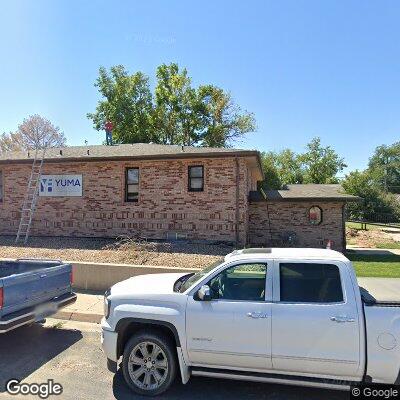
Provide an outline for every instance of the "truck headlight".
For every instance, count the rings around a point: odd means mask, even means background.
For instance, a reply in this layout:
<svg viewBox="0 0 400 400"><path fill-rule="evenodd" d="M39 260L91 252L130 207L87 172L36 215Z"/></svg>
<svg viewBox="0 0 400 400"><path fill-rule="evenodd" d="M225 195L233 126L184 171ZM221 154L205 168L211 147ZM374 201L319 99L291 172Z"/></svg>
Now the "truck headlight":
<svg viewBox="0 0 400 400"><path fill-rule="evenodd" d="M111 294L111 290L109 289L105 292L104 297L104 315L106 319L108 319L110 312L111 304L111 300L107 297Z"/></svg>

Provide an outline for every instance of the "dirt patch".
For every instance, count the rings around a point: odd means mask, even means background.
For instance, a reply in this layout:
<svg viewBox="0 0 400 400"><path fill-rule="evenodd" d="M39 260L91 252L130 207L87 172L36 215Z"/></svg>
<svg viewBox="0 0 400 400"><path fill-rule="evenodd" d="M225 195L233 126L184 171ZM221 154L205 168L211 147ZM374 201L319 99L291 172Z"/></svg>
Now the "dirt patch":
<svg viewBox="0 0 400 400"><path fill-rule="evenodd" d="M185 268L202 268L214 262L232 251L234 247L224 244L215 245L198 243L174 242L155 242L139 241L125 238L121 239L69 238L53 238L31 237L27 246L14 244L15 237L7 236L0 236L0 258L44 258L59 259L71 261L79 261L113 263L122 263L142 265L152 265Z"/></svg>
<svg viewBox="0 0 400 400"><path fill-rule="evenodd" d="M359 246L357 247L372 248L381 247L382 245L389 244L389 245L399 243L400 239L400 231L394 230L387 230L386 228L369 230L365 230L346 227L346 235L347 243L349 244Z"/></svg>

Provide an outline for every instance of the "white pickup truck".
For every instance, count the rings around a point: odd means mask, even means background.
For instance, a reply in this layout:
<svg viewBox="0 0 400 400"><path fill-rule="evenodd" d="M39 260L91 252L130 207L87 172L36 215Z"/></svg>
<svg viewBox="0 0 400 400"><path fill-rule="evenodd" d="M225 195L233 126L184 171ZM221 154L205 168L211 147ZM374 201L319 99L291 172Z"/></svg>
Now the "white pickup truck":
<svg viewBox="0 0 400 400"><path fill-rule="evenodd" d="M147 395L156 395L166 390L179 373L184 384L194 375L329 388L346 389L360 382L400 384L400 303L392 302L380 303L359 288L351 262L340 253L331 250L313 249L243 249L229 254L219 262L195 274L157 274L137 276L114 285L105 295L105 316L102 322L102 345L108 360L109 369L115 372L121 355L123 373L127 383L134 392Z"/></svg>

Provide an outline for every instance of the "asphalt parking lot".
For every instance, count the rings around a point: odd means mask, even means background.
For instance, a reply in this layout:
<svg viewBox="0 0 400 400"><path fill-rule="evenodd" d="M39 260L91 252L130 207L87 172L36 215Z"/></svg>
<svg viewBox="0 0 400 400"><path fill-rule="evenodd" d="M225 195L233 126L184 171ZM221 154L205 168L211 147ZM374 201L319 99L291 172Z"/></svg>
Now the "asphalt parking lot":
<svg viewBox="0 0 400 400"><path fill-rule="evenodd" d="M9 399L39 399L39 396L10 396L5 390L6 381L15 378L31 383L41 383L51 379L63 386L62 400L74 400L78 399L93 400L130 399L141 398L128 390L120 373L114 375L107 370L100 344L100 328L95 324L48 320L45 326L37 325L21 328L0 337L0 398ZM310 400L333 399L349 399L348 393L341 392L245 382L200 378L192 378L187 385L182 385L178 380L172 388L158 399L219 399L224 398L233 400L237 399ZM50 399L57 399L55 395Z"/></svg>

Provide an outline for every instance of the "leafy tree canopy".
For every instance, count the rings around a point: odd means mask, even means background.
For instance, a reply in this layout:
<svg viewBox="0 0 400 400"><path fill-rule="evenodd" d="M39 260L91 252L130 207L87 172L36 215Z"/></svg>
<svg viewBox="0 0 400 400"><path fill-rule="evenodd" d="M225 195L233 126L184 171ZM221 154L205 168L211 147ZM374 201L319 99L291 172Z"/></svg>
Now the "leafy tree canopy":
<svg viewBox="0 0 400 400"><path fill-rule="evenodd" d="M92 120L95 130L102 130L107 121L112 121L114 126L113 135L115 140L122 143L149 142L155 140L151 118L153 109L152 96L150 89L148 77L140 72L138 72L130 76L122 65L111 67L110 72L103 68L99 68L99 76L95 84L103 98L99 101L95 112L87 115Z"/></svg>
<svg viewBox="0 0 400 400"><path fill-rule="evenodd" d="M103 98L98 103L95 113L86 114L92 120L95 130L103 130L106 121L111 121L114 126L113 135L115 140L120 143L152 142L166 144L224 147L229 146L245 134L256 130L254 115L242 110L233 100L231 94L213 85L202 85L194 87L186 69L180 69L176 62L168 65L163 64L158 67L156 73L156 84L153 94L150 88L148 76L140 72L130 75L122 65L113 67L108 71L100 67L98 79L95 84Z"/></svg>
<svg viewBox="0 0 400 400"><path fill-rule="evenodd" d="M384 191L395 193L400 193L400 142L397 142L391 145L382 145L376 148L374 153L369 161L368 167L369 171L377 185Z"/></svg>
<svg viewBox="0 0 400 400"><path fill-rule="evenodd" d="M347 166L344 162L344 159L339 156L334 149L329 146L325 147L322 146L320 138L316 136L311 142L307 144L307 151L298 157L304 168L304 183L328 184L329 183L338 183L337 174L342 171Z"/></svg>
<svg viewBox="0 0 400 400"><path fill-rule="evenodd" d="M298 154L289 149L285 149L279 152L270 152L262 153L262 160L265 177L264 186L268 188L279 189L288 184L305 183L338 183L337 174L342 171L346 166L343 159L329 146L323 148L319 137L312 140L307 146L306 152Z"/></svg>
<svg viewBox="0 0 400 400"><path fill-rule="evenodd" d="M362 198L362 202L352 202L347 205L347 209L350 217L355 220L359 220L380 221L382 215L391 215L394 221L398 218L400 218L400 205L395 196L391 193L383 191L377 182L374 175L368 168L366 171L359 171L357 170L349 173L342 182L342 186L347 193L358 196ZM385 222L391 222L389 220Z"/></svg>
<svg viewBox="0 0 400 400"><path fill-rule="evenodd" d="M359 196L363 199L362 202L349 204L348 209L352 218L355 219L383 222L392 222L400 220L400 206L399 199L392 193L400 193L400 141L390 145L382 145L377 147L369 160L368 168L363 171L354 171L347 175L342 184L347 193Z"/></svg>

